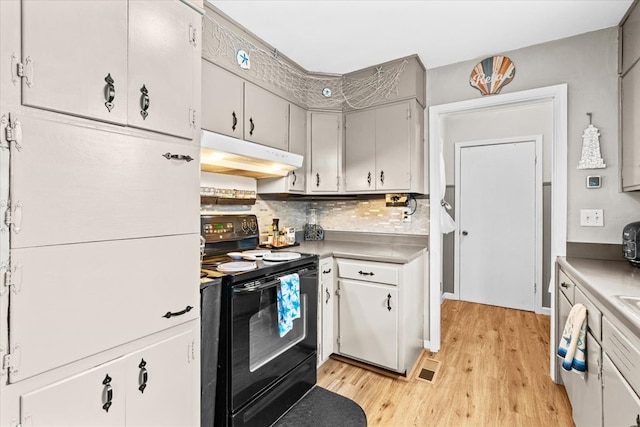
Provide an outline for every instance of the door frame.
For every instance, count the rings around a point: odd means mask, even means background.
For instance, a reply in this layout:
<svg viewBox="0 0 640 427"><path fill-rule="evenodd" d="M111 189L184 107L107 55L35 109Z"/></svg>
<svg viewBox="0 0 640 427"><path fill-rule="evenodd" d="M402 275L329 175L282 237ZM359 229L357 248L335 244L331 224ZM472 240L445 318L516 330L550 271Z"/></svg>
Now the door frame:
<svg viewBox="0 0 640 427"><path fill-rule="evenodd" d="M439 351L441 339L440 325L442 294L441 290L443 265L442 252L443 238L441 233L439 204L445 195L441 194L440 157L442 152L443 120L446 115L462 112L476 111L496 106L504 106L552 100L553 136L551 142L552 193L551 198L551 266L555 265L556 257L566 256L567 218L567 146L568 142L567 103L568 84L563 84L516 92L490 96L464 101L432 106L425 113L428 122L429 160L429 190L431 206L436 208L430 209L429 250L429 313L428 311L429 340L425 340L424 346L435 352ZM555 275L551 274L549 289L551 296L551 344L556 342L555 295ZM552 344L549 351L551 377L555 382L558 377Z"/></svg>
<svg viewBox="0 0 640 427"><path fill-rule="evenodd" d="M537 314L542 311L542 245L543 234L542 229L543 224L542 195L542 135L512 137L460 142L455 143L455 167L455 188L459 190L461 182L461 152L463 148L515 143L534 142L535 152L535 221L535 246L534 267L535 293L534 310ZM460 230L456 229L454 237L454 290L453 295L455 299L460 299ZM460 211L462 203L461 191L456 190L455 195L455 219L460 218Z"/></svg>

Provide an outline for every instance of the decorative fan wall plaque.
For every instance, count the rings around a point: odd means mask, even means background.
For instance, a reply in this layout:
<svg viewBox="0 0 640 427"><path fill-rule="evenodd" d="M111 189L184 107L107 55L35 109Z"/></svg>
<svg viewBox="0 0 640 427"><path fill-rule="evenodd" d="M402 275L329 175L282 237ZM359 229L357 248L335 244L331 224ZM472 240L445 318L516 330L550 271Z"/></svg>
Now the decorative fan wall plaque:
<svg viewBox="0 0 640 427"><path fill-rule="evenodd" d="M499 93L501 88L512 81L515 75L515 66L511 60L507 57L501 56L494 56L485 59L478 63L474 68L471 73L469 82L471 86L479 90L482 95L491 95Z"/></svg>

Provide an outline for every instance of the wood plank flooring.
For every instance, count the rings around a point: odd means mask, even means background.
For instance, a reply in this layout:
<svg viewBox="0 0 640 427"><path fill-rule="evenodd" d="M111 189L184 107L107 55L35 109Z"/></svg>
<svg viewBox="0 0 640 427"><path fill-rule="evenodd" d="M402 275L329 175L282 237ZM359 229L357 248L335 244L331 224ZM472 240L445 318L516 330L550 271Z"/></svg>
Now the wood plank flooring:
<svg viewBox="0 0 640 427"><path fill-rule="evenodd" d="M573 426L571 407L563 386L554 384L549 375L549 339L550 317L528 312L446 299L442 307L442 345L439 353L425 352L422 356L440 361L440 366L433 383L413 378L395 378L332 359L321 366L318 373L318 385L350 398L357 402L365 411L369 426L547 426Z"/></svg>

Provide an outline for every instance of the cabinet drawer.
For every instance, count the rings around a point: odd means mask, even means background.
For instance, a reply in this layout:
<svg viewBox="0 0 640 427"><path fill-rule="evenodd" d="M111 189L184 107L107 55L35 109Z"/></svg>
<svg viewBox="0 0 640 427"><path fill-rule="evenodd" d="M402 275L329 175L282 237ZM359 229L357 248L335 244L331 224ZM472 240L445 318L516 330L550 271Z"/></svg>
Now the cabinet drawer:
<svg viewBox="0 0 640 427"><path fill-rule="evenodd" d="M324 282L332 279L334 275L333 258L322 259L319 264L320 278L320 282Z"/></svg>
<svg viewBox="0 0 640 427"><path fill-rule="evenodd" d="M337 259L339 277L394 285L399 285L400 266L393 264L380 263L376 262L352 260Z"/></svg>
<svg viewBox="0 0 640 427"><path fill-rule="evenodd" d="M11 348L20 347L20 369L9 376L12 383L182 323L199 317L199 234L186 235L18 249L12 251L12 261L17 268L14 281L19 292L10 293ZM168 312L175 314L166 318ZM188 306L193 307L184 313Z"/></svg>
<svg viewBox="0 0 640 427"><path fill-rule="evenodd" d="M574 293L575 285L571 279L569 279L567 275L561 270L559 270L558 275L558 284L559 288L572 305L574 304Z"/></svg>
<svg viewBox="0 0 640 427"><path fill-rule="evenodd" d="M600 311L591 302L579 288L575 288L575 304L581 303L586 307L587 311L587 320L588 328L597 340L601 340L601 323L602 315Z"/></svg>
<svg viewBox="0 0 640 427"><path fill-rule="evenodd" d="M620 372L636 393L640 393L640 352L619 329L614 326L605 318L603 320L603 346L606 353Z"/></svg>

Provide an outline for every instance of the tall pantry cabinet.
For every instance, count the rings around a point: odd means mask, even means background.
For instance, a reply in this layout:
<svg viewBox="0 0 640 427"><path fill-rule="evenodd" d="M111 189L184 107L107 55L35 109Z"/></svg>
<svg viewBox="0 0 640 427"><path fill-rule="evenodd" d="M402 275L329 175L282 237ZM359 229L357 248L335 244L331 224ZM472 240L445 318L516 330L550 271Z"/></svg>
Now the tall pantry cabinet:
<svg viewBox="0 0 640 427"><path fill-rule="evenodd" d="M199 421L199 117L202 2L123 0L109 2L6 0L0 1L0 286L0 425L197 425Z"/></svg>

